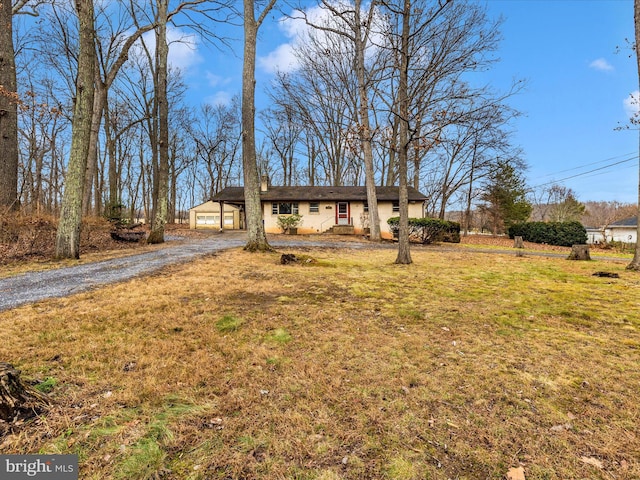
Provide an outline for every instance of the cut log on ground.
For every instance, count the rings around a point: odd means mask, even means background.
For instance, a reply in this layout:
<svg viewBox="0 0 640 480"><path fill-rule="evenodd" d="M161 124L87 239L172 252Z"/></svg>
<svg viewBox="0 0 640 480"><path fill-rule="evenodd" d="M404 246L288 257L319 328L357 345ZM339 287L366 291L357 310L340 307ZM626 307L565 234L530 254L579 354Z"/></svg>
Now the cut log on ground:
<svg viewBox="0 0 640 480"><path fill-rule="evenodd" d="M600 271L593 273L593 276L609 278L620 278L619 274L617 273L611 272Z"/></svg>
<svg viewBox="0 0 640 480"><path fill-rule="evenodd" d="M20 371L16 369L8 363L0 362L0 423L6 424L30 418L41 413L49 403L48 397L22 382L20 378ZM3 429L7 425L0 425L0 433Z"/></svg>
<svg viewBox="0 0 640 480"><path fill-rule="evenodd" d="M119 229L111 232L111 236L114 240L118 241L129 242L138 242L145 238L145 231L141 230L131 230Z"/></svg>
<svg viewBox="0 0 640 480"><path fill-rule="evenodd" d="M589 252L589 246L585 244L577 244L572 246L571 252L567 259L570 260L591 260Z"/></svg>

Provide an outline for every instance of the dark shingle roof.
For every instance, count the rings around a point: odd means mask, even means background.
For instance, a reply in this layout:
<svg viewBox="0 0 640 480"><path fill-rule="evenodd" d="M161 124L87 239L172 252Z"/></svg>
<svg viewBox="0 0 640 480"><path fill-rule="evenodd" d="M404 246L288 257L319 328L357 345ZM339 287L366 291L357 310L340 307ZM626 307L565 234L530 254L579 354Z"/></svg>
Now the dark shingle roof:
<svg viewBox="0 0 640 480"><path fill-rule="evenodd" d="M305 186L279 187L269 187L268 191L261 193L261 200L274 202L309 201L363 201L367 200L366 188L362 186L333 187L317 186ZM212 201L221 201L235 203L244 203L244 187L228 187L212 197ZM397 201L399 197L399 187L376 187L378 201ZM426 197L414 188L408 186L408 193L409 201L426 201Z"/></svg>
<svg viewBox="0 0 640 480"><path fill-rule="evenodd" d="M609 226L612 227L635 227L637 224L637 217L636 216L628 218L611 223Z"/></svg>

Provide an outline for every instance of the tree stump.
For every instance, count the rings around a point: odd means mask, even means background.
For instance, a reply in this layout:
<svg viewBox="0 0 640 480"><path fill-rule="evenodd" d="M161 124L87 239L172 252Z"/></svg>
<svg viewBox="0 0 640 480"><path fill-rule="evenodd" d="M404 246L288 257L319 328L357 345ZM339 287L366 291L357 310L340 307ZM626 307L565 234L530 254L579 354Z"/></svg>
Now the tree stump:
<svg viewBox="0 0 640 480"><path fill-rule="evenodd" d="M523 249L524 247L523 237L521 236L515 236L514 239L514 248L516 248Z"/></svg>
<svg viewBox="0 0 640 480"><path fill-rule="evenodd" d="M572 248L571 252L567 259L570 260L591 260L589 252L589 246L585 244L574 244Z"/></svg>
<svg viewBox="0 0 640 480"><path fill-rule="evenodd" d="M16 369L8 363L0 362L0 420L9 423L21 419L23 420L34 416L40 413L49 402L48 398L43 394L23 383L20 378L20 371Z"/></svg>
<svg viewBox="0 0 640 480"><path fill-rule="evenodd" d="M280 262L283 266L284 265L295 263L298 263L298 259L295 254L282 254L281 257Z"/></svg>

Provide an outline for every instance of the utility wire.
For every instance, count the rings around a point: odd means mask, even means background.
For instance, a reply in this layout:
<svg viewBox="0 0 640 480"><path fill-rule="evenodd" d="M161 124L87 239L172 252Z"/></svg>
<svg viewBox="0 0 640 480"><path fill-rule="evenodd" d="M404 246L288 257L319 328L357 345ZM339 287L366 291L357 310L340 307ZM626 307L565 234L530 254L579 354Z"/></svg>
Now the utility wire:
<svg viewBox="0 0 640 480"><path fill-rule="evenodd" d="M538 188L566 181L567 180L579 177L596 172L600 171L605 170L614 166L619 165L633 161L635 161L638 159L638 155L634 155L633 157L606 165L601 167L584 172L544 183L537 185L531 188ZM600 161L595 163L601 163ZM569 171L574 170L573 168Z"/></svg>
<svg viewBox="0 0 640 480"><path fill-rule="evenodd" d="M631 152L629 153L623 154L608 158L604 160L597 161L592 163L571 168L548 174L542 175L535 178L537 179L541 179L572 171L579 170L585 168L614 160L632 155L637 156L636 152Z"/></svg>

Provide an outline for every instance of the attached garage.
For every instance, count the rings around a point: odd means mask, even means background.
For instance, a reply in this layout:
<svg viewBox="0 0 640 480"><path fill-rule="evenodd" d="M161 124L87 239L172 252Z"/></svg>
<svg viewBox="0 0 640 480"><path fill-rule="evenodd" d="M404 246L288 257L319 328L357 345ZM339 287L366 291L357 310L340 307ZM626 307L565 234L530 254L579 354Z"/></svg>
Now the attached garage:
<svg viewBox="0 0 640 480"><path fill-rule="evenodd" d="M208 201L200 205L191 208L189 212L190 224L190 229L220 229L221 222L220 213L220 203L211 201ZM230 204L224 204L224 212L222 225L224 229L241 229L241 212L239 208Z"/></svg>

